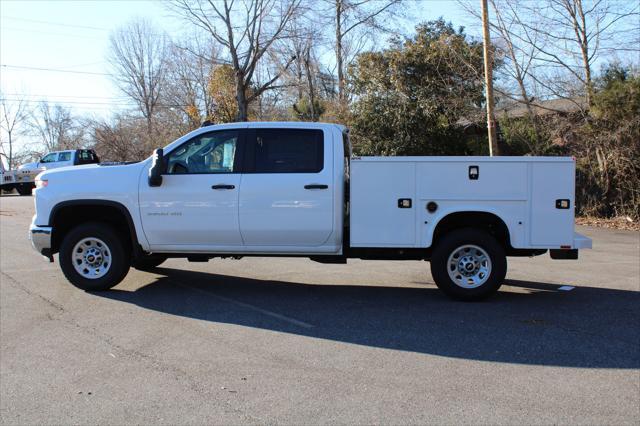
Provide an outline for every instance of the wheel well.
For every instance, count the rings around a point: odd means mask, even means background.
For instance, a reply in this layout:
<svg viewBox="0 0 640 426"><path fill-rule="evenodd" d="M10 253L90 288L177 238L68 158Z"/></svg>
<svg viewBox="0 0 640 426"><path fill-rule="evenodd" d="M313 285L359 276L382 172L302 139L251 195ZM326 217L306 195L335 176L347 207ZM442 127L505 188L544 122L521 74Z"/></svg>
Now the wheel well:
<svg viewBox="0 0 640 426"><path fill-rule="evenodd" d="M509 230L504 221L496 215L490 212L459 212L449 214L439 221L434 231L432 246L439 242L437 241L450 231L461 228L471 228L482 229L488 232L496 238L498 242L502 244L505 249L510 249L511 247Z"/></svg>
<svg viewBox="0 0 640 426"><path fill-rule="evenodd" d="M116 203L88 204L84 204L74 203L67 204L55 207L52 213L49 225L53 227L52 240L52 253L57 253L64 237L71 229L80 224L91 221L101 222L109 224L119 231L124 238L124 242L130 242L132 250L137 246L134 227L130 216L125 207Z"/></svg>

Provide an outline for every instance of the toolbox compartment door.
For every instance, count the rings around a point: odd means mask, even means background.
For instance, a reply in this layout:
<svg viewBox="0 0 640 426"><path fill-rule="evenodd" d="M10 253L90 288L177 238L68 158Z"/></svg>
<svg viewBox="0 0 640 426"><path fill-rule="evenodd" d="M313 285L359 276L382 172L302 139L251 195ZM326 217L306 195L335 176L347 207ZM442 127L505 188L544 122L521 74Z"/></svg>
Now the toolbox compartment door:
<svg viewBox="0 0 640 426"><path fill-rule="evenodd" d="M416 215L417 201L415 197L415 173L416 167L414 162L354 161L351 164L351 183L350 246L355 247L413 247L416 243Z"/></svg>
<svg viewBox="0 0 640 426"><path fill-rule="evenodd" d="M531 163L532 171L531 192L531 245L539 247L552 248L564 246L572 247L574 236L574 221L575 199L574 195L575 167L573 161L557 162L537 162Z"/></svg>

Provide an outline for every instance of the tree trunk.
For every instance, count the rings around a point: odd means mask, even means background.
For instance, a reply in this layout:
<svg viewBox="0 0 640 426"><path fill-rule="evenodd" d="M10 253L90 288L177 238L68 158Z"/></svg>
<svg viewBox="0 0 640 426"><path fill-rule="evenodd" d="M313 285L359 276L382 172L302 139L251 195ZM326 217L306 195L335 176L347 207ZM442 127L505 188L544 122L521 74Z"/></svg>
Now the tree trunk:
<svg viewBox="0 0 640 426"><path fill-rule="evenodd" d="M343 105L345 101L345 97L344 90L345 86L344 77L344 72L343 68L344 66L342 40L342 0L336 0L336 59L338 79L338 99L340 104Z"/></svg>
<svg viewBox="0 0 640 426"><path fill-rule="evenodd" d="M9 170L12 170L13 168L13 158L12 153L13 149L12 132L8 132L9 156L8 154L8 164Z"/></svg>
<svg viewBox="0 0 640 426"><path fill-rule="evenodd" d="M590 65L588 57L588 46L583 45L582 50L583 64L585 72L585 77L586 95L587 105L590 109L592 106L593 88L592 84L591 75Z"/></svg>
<svg viewBox="0 0 640 426"><path fill-rule="evenodd" d="M585 76L585 83L587 106L591 109L592 103L593 87L592 85L589 55L589 41L587 36L586 19L583 7L581 0L577 0L575 4L577 11L577 16L572 14L574 31L580 45L581 52Z"/></svg>
<svg viewBox="0 0 640 426"><path fill-rule="evenodd" d="M527 110L527 114L531 123L533 127L535 140L536 145L534 150L534 154L538 155L542 153L539 151L541 143L540 133L538 123L537 117L533 109L530 101L528 95L526 88L524 84L523 78L518 70L517 81L521 92L521 96L525 105Z"/></svg>
<svg viewBox="0 0 640 426"><path fill-rule="evenodd" d="M311 121L316 122L318 119L315 109L315 89L313 83L313 77L311 73L310 54L309 49L305 53L304 63L306 72L307 82L309 94L310 109L311 117Z"/></svg>
<svg viewBox="0 0 640 426"><path fill-rule="evenodd" d="M244 75L240 71L236 71L236 98L238 111L237 114L236 121L240 122L244 122L248 121L248 108L246 94L244 84Z"/></svg>

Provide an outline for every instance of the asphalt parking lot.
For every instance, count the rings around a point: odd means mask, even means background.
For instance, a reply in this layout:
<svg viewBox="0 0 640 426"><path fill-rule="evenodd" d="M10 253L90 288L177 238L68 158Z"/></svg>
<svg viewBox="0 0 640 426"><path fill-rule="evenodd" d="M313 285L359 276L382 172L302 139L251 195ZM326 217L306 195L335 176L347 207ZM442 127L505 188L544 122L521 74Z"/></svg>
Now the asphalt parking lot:
<svg viewBox="0 0 640 426"><path fill-rule="evenodd" d="M112 424L135 423L190 424L275 424L469 423L478 424L638 424L640 408L640 233L584 228L579 230L594 239L594 250L582 251L580 261L551 261L547 255L532 259L511 259L508 280L497 296L481 304L449 301L434 286L426 262L351 261L348 265L323 265L300 259L272 259L214 260L206 264L169 259L155 274L132 270L124 281L112 291L92 294L79 291L66 282L56 264L45 263L25 239L33 208L32 197L4 196L0 198L0 423L5 424Z"/></svg>

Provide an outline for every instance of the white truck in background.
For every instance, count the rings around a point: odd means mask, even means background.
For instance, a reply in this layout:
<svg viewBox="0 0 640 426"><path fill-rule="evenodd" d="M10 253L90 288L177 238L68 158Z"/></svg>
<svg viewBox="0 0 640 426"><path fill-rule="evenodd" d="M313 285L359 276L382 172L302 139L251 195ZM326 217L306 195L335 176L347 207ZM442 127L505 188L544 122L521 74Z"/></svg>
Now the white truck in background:
<svg viewBox="0 0 640 426"><path fill-rule="evenodd" d="M31 192L34 185L33 181L35 176L28 172L16 170L10 170L4 157L1 157L0 166L0 191L12 192L15 188L20 195L31 195Z"/></svg>
<svg viewBox="0 0 640 426"><path fill-rule="evenodd" d="M66 150L50 152L42 157L39 161L22 164L14 171L15 179L15 188L20 195L31 195L33 187L35 189L35 178L41 171L64 167L91 164L96 164L100 162L98 157L92 149L75 149L73 150Z"/></svg>
<svg viewBox="0 0 640 426"><path fill-rule="evenodd" d="M322 123L237 123L203 127L178 139L143 162L124 165L96 165L48 170L39 175L35 192L36 212L29 231L33 247L51 261L57 252L63 273L72 284L84 290L106 290L120 283L131 266L141 269L152 269L171 256L202 262L216 257L283 256L307 257L322 263L346 263L349 258L371 259L430 260L433 280L449 297L475 301L497 292L507 273L507 256L535 256L549 251L553 259L577 259L579 249L591 248L591 240L574 232L574 196L575 164L572 158L550 157L352 157L346 127Z"/></svg>

